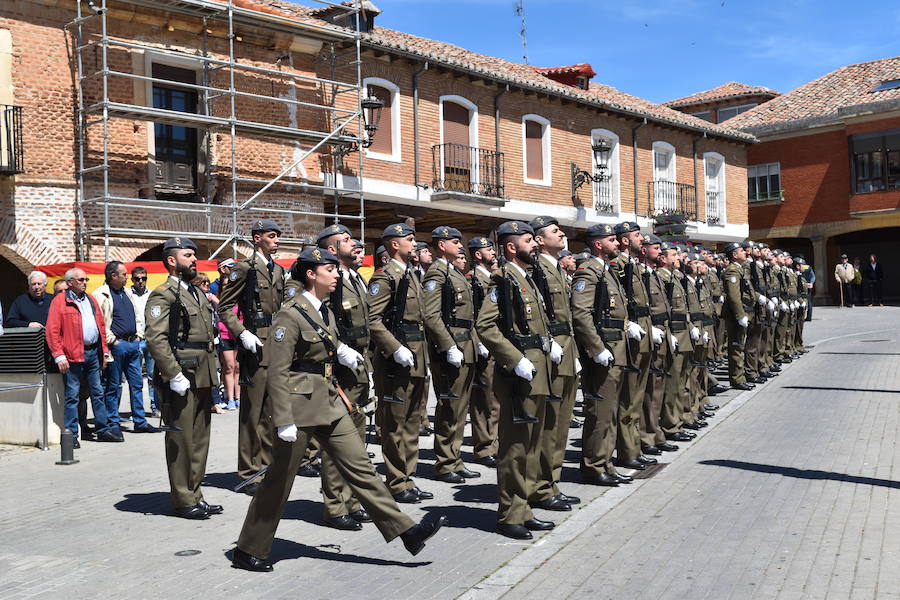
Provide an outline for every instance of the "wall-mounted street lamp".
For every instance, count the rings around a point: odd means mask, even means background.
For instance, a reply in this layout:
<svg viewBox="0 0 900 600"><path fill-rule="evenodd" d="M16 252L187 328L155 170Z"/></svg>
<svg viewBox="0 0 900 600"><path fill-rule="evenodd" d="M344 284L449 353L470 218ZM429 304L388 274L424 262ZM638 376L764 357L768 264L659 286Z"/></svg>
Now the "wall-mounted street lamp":
<svg viewBox="0 0 900 600"><path fill-rule="evenodd" d="M361 112L365 134L365 138L361 141L354 141L337 147L334 152L336 156L339 160L353 152L357 152L362 148L367 148L371 146L381 118L382 111L384 107L384 102L373 94L367 91L366 95L360 102Z"/></svg>
<svg viewBox="0 0 900 600"><path fill-rule="evenodd" d="M582 169L575 163L571 163L571 193L573 200L576 196L578 189L589 182L600 183L608 181L611 176L609 172L609 161L612 145L606 140L598 138L592 145L594 172ZM605 199L601 197L596 208L599 212L611 212L613 208L611 198Z"/></svg>

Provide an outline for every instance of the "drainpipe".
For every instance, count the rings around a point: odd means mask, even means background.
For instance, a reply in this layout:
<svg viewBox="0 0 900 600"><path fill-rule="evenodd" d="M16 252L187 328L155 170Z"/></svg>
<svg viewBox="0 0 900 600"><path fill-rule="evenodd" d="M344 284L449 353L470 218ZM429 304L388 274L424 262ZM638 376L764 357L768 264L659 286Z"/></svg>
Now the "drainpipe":
<svg viewBox="0 0 900 600"><path fill-rule="evenodd" d="M636 136L639 129L648 123L648 121L645 117L642 122L632 128L633 171L634 191L634 210L635 218L637 218L638 212L638 208L639 192L638 188L639 184L638 179L638 155L637 140Z"/></svg>
<svg viewBox="0 0 900 600"><path fill-rule="evenodd" d="M509 91L509 86L507 83L494 97L495 136L495 173L498 180L496 183L501 186L502 182L499 179L501 174L500 155L501 150L500 135L500 98Z"/></svg>
<svg viewBox="0 0 900 600"><path fill-rule="evenodd" d="M419 96L418 79L421 74L429 68L429 62L426 61L421 68L412 74L413 100L414 136L414 174L416 193L416 201L420 201L420 194L421 186L419 178L420 172L419 133L419 114L418 110L419 102Z"/></svg>
<svg viewBox="0 0 900 600"><path fill-rule="evenodd" d="M693 173L693 181L695 192L695 201L698 205L695 207L697 220L699 220L699 204L700 200L699 195L698 174L697 159L697 146L698 142L708 137L705 131L702 136L695 138L692 142L692 151ZM706 206L704 201L704 207Z"/></svg>

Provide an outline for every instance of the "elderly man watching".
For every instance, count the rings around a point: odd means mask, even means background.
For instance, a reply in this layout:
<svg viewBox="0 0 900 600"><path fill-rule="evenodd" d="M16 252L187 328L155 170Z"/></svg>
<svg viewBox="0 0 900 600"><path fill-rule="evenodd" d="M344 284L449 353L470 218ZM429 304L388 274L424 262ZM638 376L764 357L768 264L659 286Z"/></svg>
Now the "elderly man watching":
<svg viewBox="0 0 900 600"><path fill-rule="evenodd" d="M90 389L94 415L96 440L106 442L120 442L125 441L117 428L111 428L107 414L103 388L100 378L101 371L111 359L106 339L106 328L99 305L86 291L88 279L84 271L74 267L65 273L68 290L55 296L51 303L46 326L46 339L52 356L64 378L65 388L64 420L66 427L76 436L75 447L80 447L77 437L78 430L78 404L82 376Z"/></svg>
<svg viewBox="0 0 900 600"><path fill-rule="evenodd" d="M40 271L33 271L28 277L28 292L17 297L9 308L6 319L6 326L11 327L45 327L52 297L46 294L47 275Z"/></svg>

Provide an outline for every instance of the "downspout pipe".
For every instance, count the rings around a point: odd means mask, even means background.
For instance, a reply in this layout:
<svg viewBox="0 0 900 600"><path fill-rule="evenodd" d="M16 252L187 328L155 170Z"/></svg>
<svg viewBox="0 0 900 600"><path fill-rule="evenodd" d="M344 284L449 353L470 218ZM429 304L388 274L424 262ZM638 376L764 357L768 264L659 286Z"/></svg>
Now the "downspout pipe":
<svg viewBox="0 0 900 600"><path fill-rule="evenodd" d="M643 118L642 122L631 128L632 136L633 172L634 202L634 210L635 218L637 218L638 213L639 191L638 163L637 131L648 123L647 118Z"/></svg>
<svg viewBox="0 0 900 600"><path fill-rule="evenodd" d="M505 85L494 97L495 138L495 172L499 180L501 173L501 157L500 114L500 98L509 91L509 85ZM502 180L497 182L502 184Z"/></svg>
<svg viewBox="0 0 900 600"><path fill-rule="evenodd" d="M416 192L416 201L420 201L420 191L422 187L419 180L420 170L419 129L419 91L418 80L420 75L429 69L429 62L425 61L420 69L414 72L412 76L413 100L414 138L414 176Z"/></svg>
<svg viewBox="0 0 900 600"><path fill-rule="evenodd" d="M703 135L696 138L692 141L692 151L693 173L693 182L695 193L695 202L697 203L696 210L696 217L699 221L700 205L698 177L697 154L697 144L703 139L707 138L707 134L705 131ZM704 207L706 206L704 201Z"/></svg>

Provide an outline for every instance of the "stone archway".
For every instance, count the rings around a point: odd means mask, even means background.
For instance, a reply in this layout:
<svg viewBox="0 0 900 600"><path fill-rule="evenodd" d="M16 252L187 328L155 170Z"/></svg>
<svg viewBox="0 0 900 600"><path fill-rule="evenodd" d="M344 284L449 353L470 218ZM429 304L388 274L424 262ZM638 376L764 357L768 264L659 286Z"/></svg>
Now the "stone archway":
<svg viewBox="0 0 900 600"><path fill-rule="evenodd" d="M863 267L868 262L870 254L875 254L881 263L884 272L883 289L884 299L894 301L900 300L900 263L895 259L900 253L900 226L854 231L835 236L829 240L833 256L828 256L836 263L839 256L843 253L847 254L851 262L858 256Z"/></svg>
<svg viewBox="0 0 900 600"><path fill-rule="evenodd" d="M0 304L3 308L3 315L5 319L9 306L16 297L27 291L27 275L34 267L24 259L11 251L8 247L0 245L0 280L3 284L0 288ZM11 260L9 255L14 255L19 260Z"/></svg>

